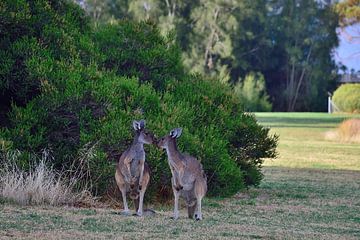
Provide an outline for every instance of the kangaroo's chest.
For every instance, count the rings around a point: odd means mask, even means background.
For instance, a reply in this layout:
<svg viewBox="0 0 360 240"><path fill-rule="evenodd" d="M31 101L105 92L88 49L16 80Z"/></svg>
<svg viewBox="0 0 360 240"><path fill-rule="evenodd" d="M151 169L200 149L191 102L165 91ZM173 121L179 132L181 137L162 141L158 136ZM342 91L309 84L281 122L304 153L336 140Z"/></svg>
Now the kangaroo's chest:
<svg viewBox="0 0 360 240"><path fill-rule="evenodd" d="M181 182L182 186L184 191L189 191L193 189L194 177L187 167L187 166L186 162L182 161L177 161L172 158L169 158L169 164L173 171L173 178L174 178L179 182Z"/></svg>
<svg viewBox="0 0 360 240"><path fill-rule="evenodd" d="M184 171L186 166L186 163L182 161L171 156L168 156L168 163L170 167L174 170L178 172L180 171Z"/></svg>
<svg viewBox="0 0 360 240"><path fill-rule="evenodd" d="M140 161L145 159L145 152L143 151L137 151L139 152L134 152L130 166L131 175L134 176L138 176L140 175L139 164L140 166Z"/></svg>

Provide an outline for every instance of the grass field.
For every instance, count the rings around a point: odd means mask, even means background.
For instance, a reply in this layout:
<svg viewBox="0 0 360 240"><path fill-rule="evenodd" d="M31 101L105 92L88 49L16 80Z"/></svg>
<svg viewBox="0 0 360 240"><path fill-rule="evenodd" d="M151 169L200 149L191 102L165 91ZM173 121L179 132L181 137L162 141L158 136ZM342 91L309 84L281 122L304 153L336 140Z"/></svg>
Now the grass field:
<svg viewBox="0 0 360 240"><path fill-rule="evenodd" d="M186 218L184 208L178 221L171 220L171 206L152 206L157 212L156 216L140 218L131 216L127 217L117 214L118 210L106 208L85 209L65 207L21 207L4 202L0 203L0 239L166 239L360 239L360 173L359 168L360 144L341 144L324 140L323 133L335 127L344 116L334 116L319 114L258 113L257 117L262 124L275 127L271 131L280 135L279 160L267 161L264 170L265 177L259 188L254 188L227 199L204 199L204 221L195 222Z"/></svg>
<svg viewBox="0 0 360 240"><path fill-rule="evenodd" d="M280 135L280 140L278 148L279 155L276 160L266 160L264 166L275 166L301 168L332 169L337 169L360 170L360 143L354 143L350 144L327 140L325 138L326 133L335 129L339 123L348 118L360 118L360 115L333 114L321 113L257 113L256 115L259 122L263 125L271 127L271 132Z"/></svg>

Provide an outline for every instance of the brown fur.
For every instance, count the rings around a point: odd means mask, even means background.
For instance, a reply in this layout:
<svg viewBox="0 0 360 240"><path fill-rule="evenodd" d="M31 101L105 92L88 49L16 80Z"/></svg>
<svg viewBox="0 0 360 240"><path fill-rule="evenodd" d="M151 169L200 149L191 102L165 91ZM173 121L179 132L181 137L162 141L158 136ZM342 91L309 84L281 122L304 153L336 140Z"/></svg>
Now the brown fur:
<svg viewBox="0 0 360 240"><path fill-rule="evenodd" d="M133 125L136 132L133 143L121 156L118 162L116 169L115 176L116 182L122 194L123 201L124 207L124 213L129 215L129 211L126 199L126 195L129 193L131 199L135 200L137 215L142 216L143 212L143 200L146 189L150 180L150 170L148 166L145 162L145 152L142 144L153 144L155 141L153 134L144 129L145 122L142 120L140 121L134 121Z"/></svg>
<svg viewBox="0 0 360 240"><path fill-rule="evenodd" d="M157 145L158 147L166 149L168 157L168 161L172 174L172 186L175 199L174 210L174 218L178 219L178 200L181 195L188 203L188 214L191 219L194 214L196 208L196 215L196 220L202 220L201 206L201 202L207 191L207 180L200 162L195 158L191 156L182 154L177 148L176 140L181 134L181 129L175 129L170 132L170 134L161 138ZM195 203L191 202L195 201Z"/></svg>

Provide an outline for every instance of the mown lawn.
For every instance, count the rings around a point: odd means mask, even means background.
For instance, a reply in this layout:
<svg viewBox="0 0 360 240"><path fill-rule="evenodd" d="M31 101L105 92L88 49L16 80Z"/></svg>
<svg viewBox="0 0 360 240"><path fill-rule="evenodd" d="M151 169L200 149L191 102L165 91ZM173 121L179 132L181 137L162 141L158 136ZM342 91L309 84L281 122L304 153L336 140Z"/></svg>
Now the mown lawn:
<svg viewBox="0 0 360 240"><path fill-rule="evenodd" d="M157 212L156 216L140 218L132 216L128 217L117 214L118 209L101 208L87 209L64 207L21 207L4 202L0 203L0 239L192 239L360 239L360 171L353 170L359 170L360 152L359 146L355 144L340 144L324 140L321 135L328 129L334 128L341 119L336 116L335 120L327 115L317 114L278 114L257 114L260 122L266 125L276 125L272 131L280 135L279 160L267 161L264 170L265 177L259 188L254 188L227 199L204 199L204 221L198 222L187 219L184 209L181 213L181 219L175 221L171 219L171 206L152 206Z"/></svg>
<svg viewBox="0 0 360 240"><path fill-rule="evenodd" d="M152 217L126 217L118 214L112 209L92 209L40 207L21 207L5 204L0 204L0 233L1 239L96 239L220 239L224 238L245 239L360 239L360 172L356 171L332 170L300 170L288 168L282 168L266 167L265 172L265 179L259 189L251 189L245 193L241 193L229 199L206 199L204 205L204 221L198 222L187 219L183 210L181 220L175 221L170 218L171 214L170 207L156 208L157 214Z"/></svg>
<svg viewBox="0 0 360 240"><path fill-rule="evenodd" d="M333 169L337 169L360 170L360 143L343 143L326 139L326 133L330 131L334 131L338 124L345 119L354 118L360 118L360 115L316 113L257 113L256 116L259 122L263 125L271 127L271 133L280 135L280 140L278 148L279 155L276 160L266 160L264 166L274 166L300 168Z"/></svg>

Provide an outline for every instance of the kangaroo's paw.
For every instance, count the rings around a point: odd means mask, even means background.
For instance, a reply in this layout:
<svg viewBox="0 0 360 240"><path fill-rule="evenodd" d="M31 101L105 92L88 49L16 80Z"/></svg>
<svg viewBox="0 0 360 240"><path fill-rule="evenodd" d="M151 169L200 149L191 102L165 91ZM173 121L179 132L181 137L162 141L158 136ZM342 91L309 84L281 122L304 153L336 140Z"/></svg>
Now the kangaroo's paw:
<svg viewBox="0 0 360 240"><path fill-rule="evenodd" d="M175 188L176 191L179 191L183 189L183 186L181 185L177 185Z"/></svg>

